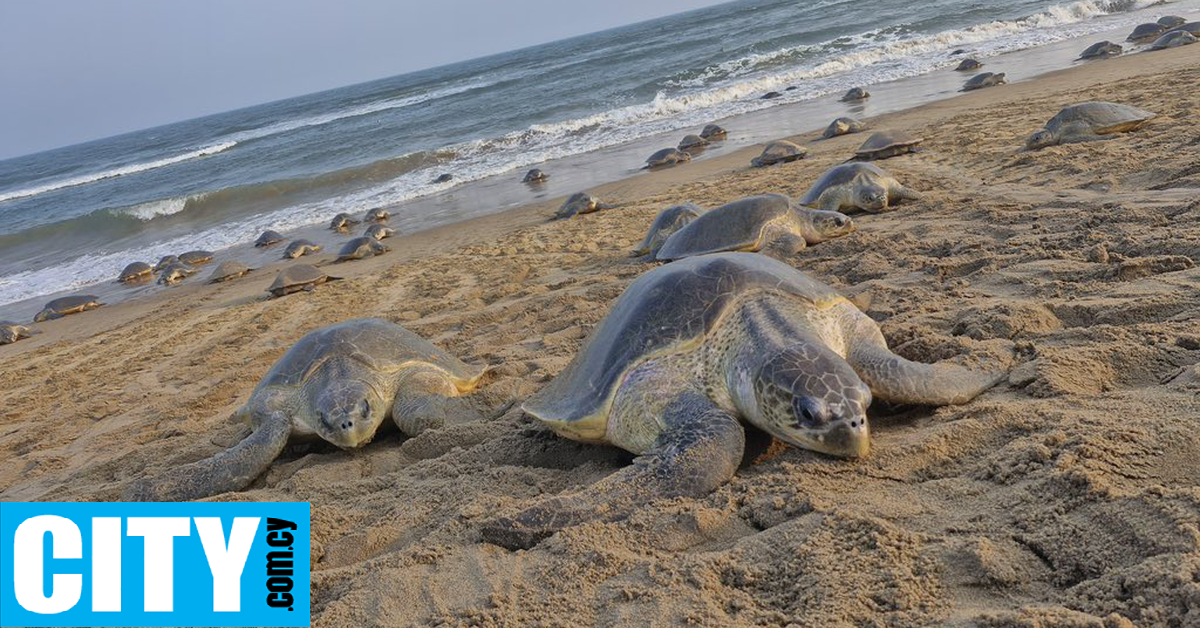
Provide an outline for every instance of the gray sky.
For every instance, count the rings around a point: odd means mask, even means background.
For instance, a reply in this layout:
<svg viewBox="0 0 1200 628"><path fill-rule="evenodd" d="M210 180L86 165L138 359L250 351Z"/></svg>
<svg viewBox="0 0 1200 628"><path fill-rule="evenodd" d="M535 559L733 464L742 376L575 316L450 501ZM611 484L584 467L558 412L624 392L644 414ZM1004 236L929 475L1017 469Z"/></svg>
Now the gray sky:
<svg viewBox="0 0 1200 628"><path fill-rule="evenodd" d="M715 4L720 0L0 0L0 159L205 115L537 44Z"/></svg>

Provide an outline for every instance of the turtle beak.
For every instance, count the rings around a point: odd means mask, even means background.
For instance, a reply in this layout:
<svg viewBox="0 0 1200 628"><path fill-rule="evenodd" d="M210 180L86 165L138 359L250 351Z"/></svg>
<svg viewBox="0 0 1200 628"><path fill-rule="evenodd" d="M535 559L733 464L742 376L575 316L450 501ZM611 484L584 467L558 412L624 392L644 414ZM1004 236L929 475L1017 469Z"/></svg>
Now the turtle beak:
<svg viewBox="0 0 1200 628"><path fill-rule="evenodd" d="M869 429L865 420L852 427L846 422L840 422L827 432L824 436L825 453L842 457L857 458L865 457L869 453L870 447Z"/></svg>

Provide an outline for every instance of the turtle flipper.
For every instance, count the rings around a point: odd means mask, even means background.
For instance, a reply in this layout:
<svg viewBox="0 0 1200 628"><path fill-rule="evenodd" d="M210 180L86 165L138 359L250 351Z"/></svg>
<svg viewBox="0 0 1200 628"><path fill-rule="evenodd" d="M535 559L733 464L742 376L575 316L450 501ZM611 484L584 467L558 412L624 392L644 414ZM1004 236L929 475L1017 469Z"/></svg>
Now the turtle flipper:
<svg viewBox="0 0 1200 628"><path fill-rule="evenodd" d="M411 371L403 375L392 408L393 421L407 436L416 436L427 430L439 428L448 424L465 423L483 418L472 405L459 396L459 391L450 377L440 370L426 367L414 367Z"/></svg>
<svg viewBox="0 0 1200 628"><path fill-rule="evenodd" d="M917 201L922 200L922 195L900 184L896 184L889 195L889 202L894 203L901 201Z"/></svg>
<svg viewBox="0 0 1200 628"><path fill-rule="evenodd" d="M891 402L935 406L964 404L970 401L1005 378L1007 373L996 371L973 371L955 365L912 362L893 353L885 346L871 340L861 340L849 349L848 361L876 398Z"/></svg>
<svg viewBox="0 0 1200 628"><path fill-rule="evenodd" d="M496 518L484 524L481 531L484 541L512 549L529 548L564 528L594 520L614 521L628 517L637 508L654 500L682 496L698 497L709 493L732 478L742 458L746 434L737 419L700 394L687 392L675 398L663 411L662 422L666 427L650 450L636 458L631 465L575 493L545 500L514 515Z"/></svg>
<svg viewBox="0 0 1200 628"><path fill-rule="evenodd" d="M283 451L291 431L291 422L284 414L275 413L270 415L246 438L236 445L209 458L174 469L156 478L139 480L128 486L122 494L122 501L187 501L245 488L268 467Z"/></svg>

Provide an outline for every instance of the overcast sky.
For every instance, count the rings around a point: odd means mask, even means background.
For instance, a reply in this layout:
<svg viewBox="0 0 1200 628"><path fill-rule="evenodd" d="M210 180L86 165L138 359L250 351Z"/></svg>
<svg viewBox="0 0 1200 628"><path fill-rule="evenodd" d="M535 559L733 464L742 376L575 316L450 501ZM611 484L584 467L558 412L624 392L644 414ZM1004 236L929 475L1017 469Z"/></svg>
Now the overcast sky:
<svg viewBox="0 0 1200 628"><path fill-rule="evenodd" d="M715 4L724 0L0 0L0 159L430 67L578 35Z"/></svg>

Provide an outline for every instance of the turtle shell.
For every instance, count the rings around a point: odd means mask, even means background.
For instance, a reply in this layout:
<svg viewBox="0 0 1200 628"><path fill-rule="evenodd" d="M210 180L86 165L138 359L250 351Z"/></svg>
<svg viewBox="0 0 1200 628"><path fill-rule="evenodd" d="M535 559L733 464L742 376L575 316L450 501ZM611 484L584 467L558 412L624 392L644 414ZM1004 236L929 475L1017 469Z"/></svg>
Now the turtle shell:
<svg viewBox="0 0 1200 628"><path fill-rule="evenodd" d="M1157 23L1168 29L1173 29L1183 25L1186 21L1183 17L1177 16L1164 16L1155 21Z"/></svg>
<svg viewBox="0 0 1200 628"><path fill-rule="evenodd" d="M1180 30L1176 30L1165 34L1154 41L1150 48L1152 50L1158 50L1196 43L1197 38L1188 32Z"/></svg>
<svg viewBox="0 0 1200 628"><path fill-rule="evenodd" d="M1122 47L1109 41L1102 41L1094 44L1085 49L1080 55L1079 59L1088 59L1102 57L1115 56L1121 54L1123 51Z"/></svg>
<svg viewBox="0 0 1200 628"><path fill-rule="evenodd" d="M537 168L535 168L528 171L522 180L524 183L534 183L547 181L549 177L545 172Z"/></svg>
<svg viewBox="0 0 1200 628"><path fill-rule="evenodd" d="M903 131L881 131L872 134L856 152L859 156L869 155L873 153L892 148L915 145L923 141L923 138L919 138Z"/></svg>
<svg viewBox="0 0 1200 628"><path fill-rule="evenodd" d="M148 264L144 262L135 262L126 266L119 275L118 281L123 282L130 282L148 278L153 272L153 268Z"/></svg>
<svg viewBox="0 0 1200 628"><path fill-rule="evenodd" d="M684 150L706 146L710 143L706 139L694 134L688 134L680 142L678 146L678 150Z"/></svg>
<svg viewBox="0 0 1200 628"><path fill-rule="evenodd" d="M337 259L340 261L345 260L358 259L386 253L389 249L373 237L365 236L361 236L348 241L339 252Z"/></svg>
<svg viewBox="0 0 1200 628"><path fill-rule="evenodd" d="M209 251L197 250L195 251L189 251L179 255L178 260L183 263L191 265L199 265L209 263L213 258L214 254Z"/></svg>
<svg viewBox="0 0 1200 628"><path fill-rule="evenodd" d="M368 210L364 216L364 221L369 222L381 222L386 221L390 218L390 214L386 209L380 208L374 208L369 210Z"/></svg>
<svg viewBox="0 0 1200 628"><path fill-rule="evenodd" d="M984 65L975 59L969 58L961 61L954 71L968 71L980 68Z"/></svg>
<svg viewBox="0 0 1200 628"><path fill-rule="evenodd" d="M345 357L363 362L372 369L381 372L394 372L404 367L419 364L429 364L450 374L460 391L471 390L484 371L484 367L468 365L405 328L381 319L357 319L322 328L307 334L287 351L262 379L255 392L268 387L297 387L324 362L333 357Z"/></svg>
<svg viewBox="0 0 1200 628"><path fill-rule="evenodd" d="M523 410L558 430L583 440L602 441L614 395L628 371L647 360L698 346L739 298L751 293L768 291L787 294L822 308L842 300L835 291L790 266L766 256L750 253L724 253L686 259L652 270L633 281L593 331L577 355L558 376L524 403Z"/></svg>
<svg viewBox="0 0 1200 628"><path fill-rule="evenodd" d="M280 271L274 281L267 290L272 293L298 287L320 283L331 278L315 267L308 264L295 264Z"/></svg>
<svg viewBox="0 0 1200 628"><path fill-rule="evenodd" d="M1064 108L1047 123L1045 128L1054 131L1064 125L1074 122L1084 122L1094 133L1102 135L1132 130L1146 121L1155 117L1154 113L1126 105L1100 101L1092 101Z"/></svg>
<svg viewBox="0 0 1200 628"><path fill-rule="evenodd" d="M256 247L266 247L281 242L286 238L280 233L273 230L266 230L256 239L255 244Z"/></svg>
<svg viewBox="0 0 1200 628"><path fill-rule="evenodd" d="M210 283L217 283L226 281L237 278L249 273L252 269L243 263L236 261L226 261L219 265L214 271L209 279Z"/></svg>
<svg viewBox="0 0 1200 628"><path fill-rule="evenodd" d="M655 254L665 239L700 216L703 210L693 203L687 203L667 208L660 212L651 225L645 237L635 250L634 255L640 255Z"/></svg>
<svg viewBox="0 0 1200 628"><path fill-rule="evenodd" d="M1197 37L1200 37L1200 21L1192 21L1184 24L1172 30L1187 32Z"/></svg>
<svg viewBox="0 0 1200 628"><path fill-rule="evenodd" d="M656 255L657 260L666 261L717 252L756 250L761 245L764 231L768 225L787 216L792 211L790 198L777 193L746 198L726 204L700 216L666 239Z"/></svg>
<svg viewBox="0 0 1200 628"><path fill-rule="evenodd" d="M179 260L178 256L172 255L167 255L162 257L159 261L153 268L154 272L159 272L172 264L178 262Z"/></svg>
<svg viewBox="0 0 1200 628"><path fill-rule="evenodd" d="M690 161L690 155L682 151L675 148L664 148L651 155L646 161L648 167L654 167L675 165L679 163Z"/></svg>
<svg viewBox="0 0 1200 628"><path fill-rule="evenodd" d="M724 140L727 136L727 131L718 125L714 124L707 124L699 134L701 138L711 141L716 140Z"/></svg>
<svg viewBox="0 0 1200 628"><path fill-rule="evenodd" d="M300 239L292 241L285 250L283 257L286 259L293 259L305 255L315 253L320 251L320 247L313 242L308 240Z"/></svg>
<svg viewBox="0 0 1200 628"><path fill-rule="evenodd" d="M95 295L72 295L50 300L34 318L34 322L41 322L45 320L49 320L99 307L103 305Z"/></svg>
<svg viewBox="0 0 1200 628"><path fill-rule="evenodd" d="M1149 41L1161 35L1167 28L1160 23L1145 23L1139 25L1131 32L1126 41L1135 42Z"/></svg>
<svg viewBox="0 0 1200 628"><path fill-rule="evenodd" d="M969 91L999 84L1004 81L1004 73L997 73L985 72L974 76L965 82L963 87L963 91Z"/></svg>
<svg viewBox="0 0 1200 628"><path fill-rule="evenodd" d="M823 133L823 138L827 139L841 135L861 132L866 129L866 125L862 122L852 117L839 117L832 122Z"/></svg>
<svg viewBox="0 0 1200 628"><path fill-rule="evenodd" d="M822 194L831 187L851 183L856 177L865 175L871 177L888 177L887 173L873 164L861 162L854 162L837 165L826 171L812 186L800 201L801 205L811 205L816 203Z"/></svg>
<svg viewBox="0 0 1200 628"><path fill-rule="evenodd" d="M789 162L804 158L807 154L807 150L800 146L792 142L784 140L777 140L769 143L764 149L762 153L751 161L752 165L756 167L760 167Z"/></svg>

